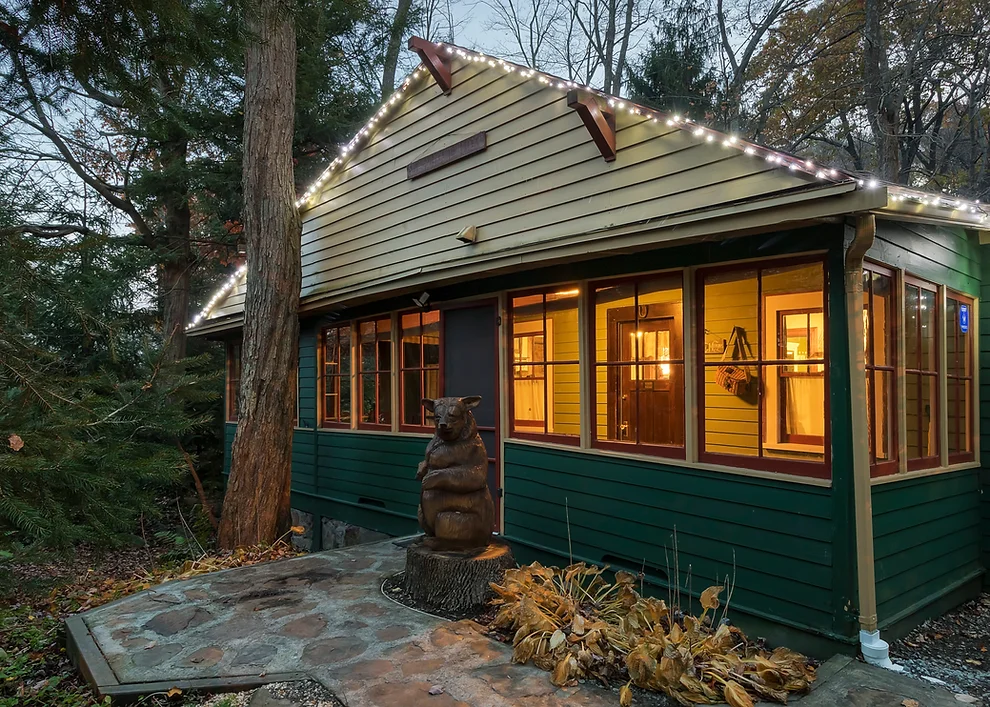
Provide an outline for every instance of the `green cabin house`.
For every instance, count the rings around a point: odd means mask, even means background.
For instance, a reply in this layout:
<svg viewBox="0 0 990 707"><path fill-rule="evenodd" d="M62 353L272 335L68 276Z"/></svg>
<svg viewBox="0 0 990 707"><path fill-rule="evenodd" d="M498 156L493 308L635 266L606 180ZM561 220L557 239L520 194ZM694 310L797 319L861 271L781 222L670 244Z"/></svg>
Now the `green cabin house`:
<svg viewBox="0 0 990 707"><path fill-rule="evenodd" d="M432 431L420 400L441 395L482 395L476 415L487 449L498 530L521 560L560 564L581 560L644 573L649 588L661 594L673 580L675 538L682 583L689 566L693 593L730 578L734 619L745 629L817 654L860 647L876 663L886 659L883 641L979 593L990 558L990 473L981 469L981 365L990 340L981 338L982 294L990 291L990 224L981 205L863 179L470 50L413 39L410 44L423 61L298 203L303 219L297 426L293 438L292 505L300 511L392 535L417 533L418 464ZM228 348L227 446L236 429L240 326L246 283L242 267L190 326L190 333L224 340Z"/></svg>

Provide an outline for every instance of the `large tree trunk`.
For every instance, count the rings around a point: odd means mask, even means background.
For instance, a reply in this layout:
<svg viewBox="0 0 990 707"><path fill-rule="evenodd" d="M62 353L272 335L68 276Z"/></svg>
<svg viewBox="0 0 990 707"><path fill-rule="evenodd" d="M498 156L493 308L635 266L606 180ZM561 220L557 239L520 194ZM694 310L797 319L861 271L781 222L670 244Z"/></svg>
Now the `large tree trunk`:
<svg viewBox="0 0 990 707"><path fill-rule="evenodd" d="M163 322L163 336L165 343L165 361L177 361L186 355L186 337L185 328L188 322L190 278L190 259L169 253L161 270L160 285L162 296ZM188 239L185 245L188 250Z"/></svg>
<svg viewBox="0 0 990 707"><path fill-rule="evenodd" d="M411 0L398 0L398 4L391 29L384 59L384 63L381 99L385 100L393 93L394 89L398 58L401 47L401 40L408 21L408 16L411 5Z"/></svg>
<svg viewBox="0 0 990 707"><path fill-rule="evenodd" d="M293 426L293 371L297 359L299 327L297 314L301 277L300 252L300 220L294 205L292 146L295 93L296 42L292 4L278 0L257 0L247 21L252 40L246 50L244 152L243 169L244 215L248 265L238 429L232 447L231 473L222 514L218 543L225 548L272 542L288 530L290 518L291 449Z"/></svg>
<svg viewBox="0 0 990 707"><path fill-rule="evenodd" d="M882 0L865 0L864 45L864 82L867 116L875 142L878 177L893 182L897 182L899 171L899 158L897 134L897 100L891 98L895 88L889 84L889 71L881 26Z"/></svg>
<svg viewBox="0 0 990 707"><path fill-rule="evenodd" d="M160 280L163 316L163 335L166 346L165 359L173 362L186 356L186 337L185 328L189 320L190 278L193 259L190 241L191 221L191 211L189 203L189 189L186 167L188 152L188 142L182 135L163 143L161 161L163 172L173 175L174 183L163 196L166 251Z"/></svg>

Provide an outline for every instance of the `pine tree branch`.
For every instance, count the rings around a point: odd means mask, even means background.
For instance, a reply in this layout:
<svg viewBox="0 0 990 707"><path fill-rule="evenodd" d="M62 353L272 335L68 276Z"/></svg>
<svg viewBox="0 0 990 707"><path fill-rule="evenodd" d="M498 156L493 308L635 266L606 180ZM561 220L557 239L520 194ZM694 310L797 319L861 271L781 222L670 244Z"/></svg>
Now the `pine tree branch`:
<svg viewBox="0 0 990 707"><path fill-rule="evenodd" d="M70 235L97 235L96 231L85 226L69 224L48 224L42 225L26 224L19 225L0 229L0 237L6 237L23 234L28 234L47 239L61 238Z"/></svg>

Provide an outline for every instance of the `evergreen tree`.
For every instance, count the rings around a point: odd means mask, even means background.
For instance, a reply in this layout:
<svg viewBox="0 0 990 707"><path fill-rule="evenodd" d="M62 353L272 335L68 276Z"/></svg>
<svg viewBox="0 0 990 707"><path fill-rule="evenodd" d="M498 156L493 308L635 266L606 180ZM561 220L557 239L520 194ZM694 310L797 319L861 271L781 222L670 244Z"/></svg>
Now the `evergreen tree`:
<svg viewBox="0 0 990 707"><path fill-rule="evenodd" d="M108 237L93 229L70 235L37 234L12 223L11 210L0 205L0 422L0 528L12 528L24 538L58 546L81 540L112 542L135 531L139 514L154 514L155 496L187 472L179 440L195 429L207 426L209 416L191 417L189 407L218 399L217 385L205 386L192 371L205 362L191 359L182 369L168 362L154 328L154 312L140 294L153 266L148 251L124 239Z"/></svg>
<svg viewBox="0 0 990 707"><path fill-rule="evenodd" d="M51 188L83 184L117 214L153 254L160 326L168 357L174 361L186 355L185 326L189 319L191 283L199 242L212 243L225 237L223 202L237 203L237 165L228 165L239 144L240 118L237 109L242 89L239 68L240 45L237 17L226 0L169 1L127 0L120 2L40 0L14 3L0 10L0 86L5 91L0 110L19 124L23 160L41 148L47 160L60 163Z"/></svg>
<svg viewBox="0 0 990 707"><path fill-rule="evenodd" d="M628 88L630 100L672 113L678 113L701 119L714 113L717 99L717 79L712 63L715 49L713 29L705 9L694 0L685 0L675 7L672 18L661 20L646 49L634 66L628 69Z"/></svg>

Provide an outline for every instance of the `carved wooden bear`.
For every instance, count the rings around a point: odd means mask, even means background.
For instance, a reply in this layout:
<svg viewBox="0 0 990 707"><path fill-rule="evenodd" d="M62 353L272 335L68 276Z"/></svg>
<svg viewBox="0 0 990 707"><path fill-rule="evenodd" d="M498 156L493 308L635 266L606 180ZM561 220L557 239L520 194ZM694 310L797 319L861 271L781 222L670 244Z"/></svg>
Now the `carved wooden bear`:
<svg viewBox="0 0 990 707"><path fill-rule="evenodd" d="M494 508L487 482L488 457L471 410L480 403L480 396L470 396L462 398L448 397L422 401L427 410L433 413L435 421L435 435L427 446L425 458L418 466L417 479L422 480L418 518L425 535L424 544L434 550L469 550L486 547L490 542L494 524Z"/></svg>

